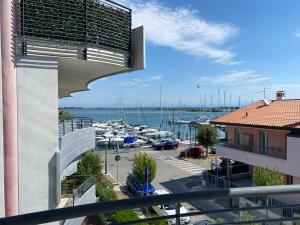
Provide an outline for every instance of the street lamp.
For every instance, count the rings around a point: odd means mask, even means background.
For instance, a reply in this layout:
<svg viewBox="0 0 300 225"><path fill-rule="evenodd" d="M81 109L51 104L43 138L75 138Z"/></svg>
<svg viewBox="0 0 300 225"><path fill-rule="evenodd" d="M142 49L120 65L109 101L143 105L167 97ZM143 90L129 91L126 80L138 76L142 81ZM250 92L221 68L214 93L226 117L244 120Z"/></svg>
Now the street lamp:
<svg viewBox="0 0 300 225"><path fill-rule="evenodd" d="M107 176L107 145L105 145L105 173ZM110 151L111 138L109 138L108 147Z"/></svg>
<svg viewBox="0 0 300 225"><path fill-rule="evenodd" d="M190 136L189 134L190 138L190 152L192 147L191 133L191 124L189 124L189 128ZM187 158L187 151L188 151L186 148L185 155L186 160Z"/></svg>

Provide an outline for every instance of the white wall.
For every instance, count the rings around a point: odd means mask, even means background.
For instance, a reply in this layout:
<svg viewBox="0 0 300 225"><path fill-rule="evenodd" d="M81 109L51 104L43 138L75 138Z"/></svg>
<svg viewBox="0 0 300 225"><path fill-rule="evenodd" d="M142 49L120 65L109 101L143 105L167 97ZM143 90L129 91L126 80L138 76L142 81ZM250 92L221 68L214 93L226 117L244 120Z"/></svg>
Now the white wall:
<svg viewBox="0 0 300 225"><path fill-rule="evenodd" d="M300 169L299 165L300 155L300 137L292 137L288 136L287 139L287 156L288 166L290 173L290 175L298 177L300 177Z"/></svg>
<svg viewBox="0 0 300 225"><path fill-rule="evenodd" d="M300 137L291 137L287 136L287 160L262 155L235 149L222 146L223 145L217 145L216 150L217 148L217 154L224 157L228 158L248 164L256 166L265 167L272 169L278 169L281 173L297 177L300 177L299 161L300 157Z"/></svg>
<svg viewBox="0 0 300 225"><path fill-rule="evenodd" d="M58 184L57 173L57 157L56 153L58 150L58 78L57 61L53 59L44 59L39 61L34 58L18 58L17 70L18 104L18 140L19 162L19 197L20 213L25 213L56 208L57 204L57 188Z"/></svg>
<svg viewBox="0 0 300 225"><path fill-rule="evenodd" d="M273 169L278 169L280 172L285 173L287 172L287 165L286 160L270 157L262 155L244 151L226 147L219 145L217 145L216 150L217 150L217 154L223 157L229 158L238 161L251 165L263 167L267 167Z"/></svg>
<svg viewBox="0 0 300 225"><path fill-rule="evenodd" d="M64 171L67 166L81 155L87 151L92 149L95 148L95 128L93 127L89 127L87 128L83 128L67 134L61 137L60 140L60 144L59 146L61 158L60 156L60 172L62 176L64 172Z"/></svg>

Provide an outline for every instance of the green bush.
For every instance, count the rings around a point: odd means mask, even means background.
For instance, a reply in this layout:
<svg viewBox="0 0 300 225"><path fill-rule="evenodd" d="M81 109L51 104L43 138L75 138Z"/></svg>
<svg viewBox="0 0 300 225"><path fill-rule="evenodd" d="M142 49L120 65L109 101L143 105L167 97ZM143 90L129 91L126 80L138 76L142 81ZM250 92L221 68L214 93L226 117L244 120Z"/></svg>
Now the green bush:
<svg viewBox="0 0 300 225"><path fill-rule="evenodd" d="M140 219L137 214L134 210L122 210L124 211L119 211L115 213L114 221L112 222L126 222L134 220L138 220ZM143 223L141 224L145 225L147 224Z"/></svg>
<svg viewBox="0 0 300 225"><path fill-rule="evenodd" d="M109 201L116 200L117 198L116 194L113 189L113 184L112 184L107 180L103 177L97 181L96 188L96 194L100 201L100 202L104 202Z"/></svg>
<svg viewBox="0 0 300 225"><path fill-rule="evenodd" d="M96 153L92 152L89 152L85 153L81 160L78 162L77 169L77 175L84 177L81 179L86 179L87 176L95 176L93 177L97 180L100 179L101 175L101 171L102 167L100 155Z"/></svg>
<svg viewBox="0 0 300 225"><path fill-rule="evenodd" d="M255 167L253 171L252 181L258 186L268 186L277 185L281 185L285 184L285 182L284 178L278 170L273 169L271 170L267 168L257 167Z"/></svg>
<svg viewBox="0 0 300 225"><path fill-rule="evenodd" d="M140 184L146 184L145 175L145 167L148 166L149 166L150 170L150 176L148 180L149 183L151 183L154 179L156 175L157 169L157 165L156 160L152 157L144 153L142 154L135 155L135 157L133 161L133 173Z"/></svg>
<svg viewBox="0 0 300 225"><path fill-rule="evenodd" d="M74 116L67 111L61 110L59 112L59 121L67 120L71 120L73 117Z"/></svg>
<svg viewBox="0 0 300 225"><path fill-rule="evenodd" d="M137 214L134 210L122 210L124 211L119 211L117 212L113 215L111 215L110 220L110 222L117 223L122 222L126 222L135 220L139 220L140 219ZM169 224L165 221L156 221L158 222L142 223L139 224L143 225L165 225Z"/></svg>
<svg viewBox="0 0 300 225"><path fill-rule="evenodd" d="M239 222L247 221L251 221L255 220L255 217L251 215L251 214L247 212L243 212L242 215L236 217L236 221ZM247 225L261 225L261 223L250 223L248 224L244 224Z"/></svg>

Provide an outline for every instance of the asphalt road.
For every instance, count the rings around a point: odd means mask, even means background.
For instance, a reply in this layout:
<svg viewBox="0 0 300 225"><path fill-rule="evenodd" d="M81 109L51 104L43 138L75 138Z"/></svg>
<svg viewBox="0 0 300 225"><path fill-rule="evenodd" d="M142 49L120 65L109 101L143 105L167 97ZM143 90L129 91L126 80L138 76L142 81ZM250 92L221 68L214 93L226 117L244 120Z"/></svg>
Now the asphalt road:
<svg viewBox="0 0 300 225"><path fill-rule="evenodd" d="M182 146L175 150L162 150L158 151L151 148L120 149L118 152L114 151L107 152L107 162L108 172L114 177L119 179L119 183L125 186L127 176L132 170L132 162L135 155L144 152L154 157L157 161L158 168L156 177L152 183L156 190L161 189L165 189L174 193L178 192L191 191L201 188L200 184L201 184L202 171L206 170L210 168L210 164L208 160L195 159L185 160L178 158L179 153L186 147ZM195 216L191 218L193 222L209 219L207 216L202 215L200 216ZM197 204L194 206L184 202L184 206L191 211L197 210ZM116 162L114 157L118 154L121 158L120 161ZM104 152L101 152L101 156L103 161L105 160L105 156ZM118 168L118 176L117 173L117 166Z"/></svg>

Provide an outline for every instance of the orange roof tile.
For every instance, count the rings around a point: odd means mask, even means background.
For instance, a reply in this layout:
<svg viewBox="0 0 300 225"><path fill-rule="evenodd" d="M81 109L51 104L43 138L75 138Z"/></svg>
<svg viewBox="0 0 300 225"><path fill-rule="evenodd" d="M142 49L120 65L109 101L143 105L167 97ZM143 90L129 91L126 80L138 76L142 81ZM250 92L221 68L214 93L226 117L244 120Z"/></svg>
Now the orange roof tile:
<svg viewBox="0 0 300 225"><path fill-rule="evenodd" d="M246 126L264 127L268 127L286 129L300 129L300 99L288 99L284 100L274 100L267 106L264 101L258 101L243 108L242 108L211 121L212 124L237 125Z"/></svg>

